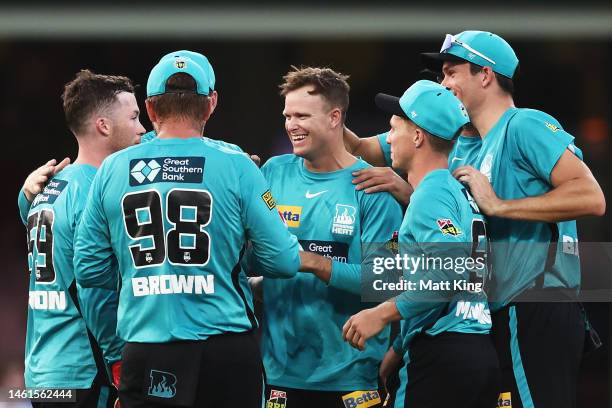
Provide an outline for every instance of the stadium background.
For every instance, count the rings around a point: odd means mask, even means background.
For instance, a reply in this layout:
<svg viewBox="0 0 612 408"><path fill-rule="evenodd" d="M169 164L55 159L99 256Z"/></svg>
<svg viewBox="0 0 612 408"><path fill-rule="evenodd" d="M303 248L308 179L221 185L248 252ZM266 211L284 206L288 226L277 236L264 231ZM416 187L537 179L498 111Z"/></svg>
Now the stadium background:
<svg viewBox="0 0 612 408"><path fill-rule="evenodd" d="M172 7L162 2L136 3L128 7L120 2L56 2L52 8L45 3L25 5L14 1L0 6L0 127L3 137L2 173L4 178L2 237L3 258L0 302L0 387L22 384L23 352L27 307L27 275L25 230L18 220L15 196L28 173L50 158L76 157L76 142L64 124L60 98L63 86L79 69L88 68L98 73L127 75L142 86L137 95L142 112L141 120L146 129L152 129L144 111L144 88L149 70L163 54L176 49L190 49L202 52L210 58L216 73L220 104L206 129L206 135L238 144L246 151L265 158L290 151L281 114L283 103L276 86L290 65L326 65L350 75L351 99L347 125L364 137L387 129L388 117L376 110L372 99L378 91L399 95L414 81L421 78L418 52L438 50L445 33L455 33L467 29L491 30L510 40L521 62L515 99L518 106L536 108L554 115L576 138L588 164L605 191L609 208L612 204L611 130L612 8L604 2L585 0L578 6L570 2L540 2L536 9L527 2L514 2L511 7L498 7L489 2L456 3L443 1L429 7L407 7L401 0L370 3L338 1L330 9L321 2L294 1L291 5L268 0L261 3L228 3L173 2ZM610 407L610 303L587 303L592 322L604 341L604 347L584 360L579 396L579 407ZM579 236L582 242L612 242L612 218L607 216L579 221ZM584 271L612 272L609 255L596 259L582 259ZM588 286L590 277L585 273L583 279Z"/></svg>

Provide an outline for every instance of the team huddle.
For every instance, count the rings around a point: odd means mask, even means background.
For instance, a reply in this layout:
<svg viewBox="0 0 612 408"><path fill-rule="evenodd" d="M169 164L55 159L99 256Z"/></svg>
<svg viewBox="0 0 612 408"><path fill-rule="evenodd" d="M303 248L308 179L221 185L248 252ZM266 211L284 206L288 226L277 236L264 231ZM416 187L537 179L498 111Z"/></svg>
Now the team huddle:
<svg viewBox="0 0 612 408"><path fill-rule="evenodd" d="M77 390L73 407L254 407L279 408L334 407L575 407L581 357L590 328L578 299L580 279L576 217L604 214L606 201L573 139L555 118L538 110L515 108L512 96L519 61L510 45L498 35L481 31L466 31L446 37L439 53L421 54L426 68L439 74L440 83L419 79L399 97L378 93L374 103L390 116L390 131L362 139L344 125L349 104L348 77L329 68L292 68L281 80L285 125L294 153L269 158L259 169L259 159L231 143L205 137L205 125L212 117L218 101L213 67L203 54L182 50L164 55L148 74L145 107L154 130L145 134L131 80L82 70L65 87L62 98L66 122L79 144L75 162L52 160L29 175L19 196L19 211L27 231L30 284L25 363L26 387ZM383 302L364 302L364 289L371 283L367 272L375 256L390 253L395 241L397 257L484 258L482 268L398 270L405 282L428 278L428 293L406 290ZM459 276L466 284L435 291ZM255 318L255 301L262 302L262 319ZM398 373L399 388L389 386L388 379ZM52 407L57 403L33 402L34 407Z"/></svg>

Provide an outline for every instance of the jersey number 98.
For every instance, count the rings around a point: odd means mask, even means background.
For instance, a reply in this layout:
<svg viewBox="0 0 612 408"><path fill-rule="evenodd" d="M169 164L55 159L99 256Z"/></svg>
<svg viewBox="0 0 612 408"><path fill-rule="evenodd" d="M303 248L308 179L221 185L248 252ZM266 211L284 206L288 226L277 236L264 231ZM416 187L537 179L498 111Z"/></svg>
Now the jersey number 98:
<svg viewBox="0 0 612 408"><path fill-rule="evenodd" d="M164 206L158 191L151 190L128 194L123 197L122 204L125 229L129 237L140 242L129 247L135 268L139 268L160 265L167 260L171 265L202 266L208 263L211 243L210 235L202 229L209 224L211 219L213 200L211 194L205 190L172 189L168 192ZM164 228L164 217L172 227L166 232Z"/></svg>

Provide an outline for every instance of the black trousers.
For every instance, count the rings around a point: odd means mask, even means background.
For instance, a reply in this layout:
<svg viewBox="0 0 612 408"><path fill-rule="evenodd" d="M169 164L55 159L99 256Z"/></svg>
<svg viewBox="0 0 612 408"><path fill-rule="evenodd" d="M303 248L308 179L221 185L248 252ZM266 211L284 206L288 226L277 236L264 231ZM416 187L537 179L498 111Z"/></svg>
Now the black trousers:
<svg viewBox="0 0 612 408"><path fill-rule="evenodd" d="M499 375L499 366L496 353L489 335L446 332L435 336L420 335L411 342L409 349L410 362L402 369L407 370L407 384L404 390L404 408L495 408L498 393Z"/></svg>
<svg viewBox="0 0 612 408"><path fill-rule="evenodd" d="M493 323L492 336L498 355L502 372L502 381L499 393L499 407L510 406L514 408L576 408L576 390L585 337L584 317L579 304L572 302L552 302L546 303L522 302L510 304L492 315Z"/></svg>
<svg viewBox="0 0 612 408"><path fill-rule="evenodd" d="M204 341L184 341L168 343L127 343L122 354L123 361L119 395L122 408L149 407L213 407L218 408L229 407L260 408L262 403L264 378L262 361L258 345L252 332L246 333L229 333L210 337Z"/></svg>

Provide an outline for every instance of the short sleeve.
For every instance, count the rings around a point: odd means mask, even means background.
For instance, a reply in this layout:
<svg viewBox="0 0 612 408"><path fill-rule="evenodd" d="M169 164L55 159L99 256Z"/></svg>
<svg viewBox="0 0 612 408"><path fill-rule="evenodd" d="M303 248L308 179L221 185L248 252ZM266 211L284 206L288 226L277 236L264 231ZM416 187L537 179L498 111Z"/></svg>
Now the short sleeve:
<svg viewBox="0 0 612 408"><path fill-rule="evenodd" d="M510 139L510 150L512 154L512 159L517 165L549 183L552 170L566 149L572 150L575 146L573 145L574 137L561 128L558 122L529 115L523 115L519 114L510 121L507 134Z"/></svg>

